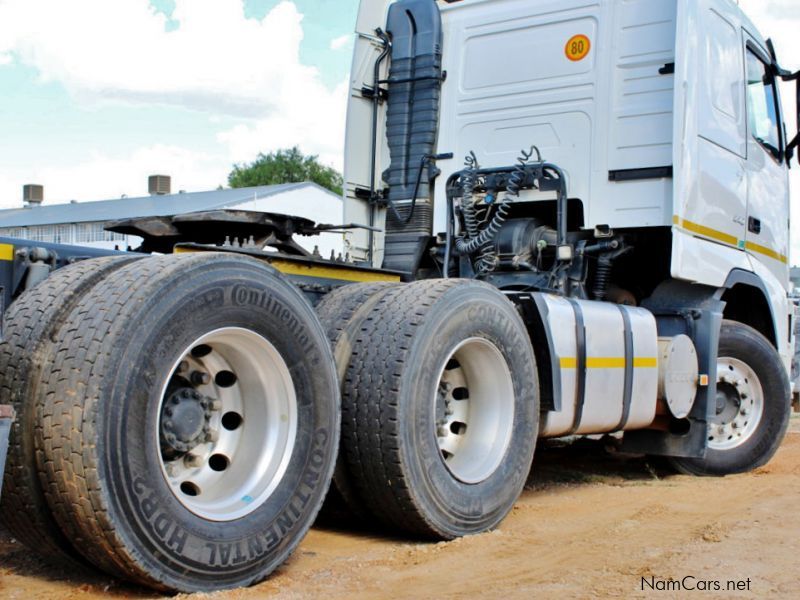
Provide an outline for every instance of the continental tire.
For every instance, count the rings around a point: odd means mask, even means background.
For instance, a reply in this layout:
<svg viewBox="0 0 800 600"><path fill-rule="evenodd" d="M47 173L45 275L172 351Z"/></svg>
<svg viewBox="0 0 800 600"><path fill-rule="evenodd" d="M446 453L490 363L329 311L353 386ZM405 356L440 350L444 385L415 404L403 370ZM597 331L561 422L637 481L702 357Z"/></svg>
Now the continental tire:
<svg viewBox="0 0 800 600"><path fill-rule="evenodd" d="M747 472L764 465L773 457L784 438L789 423L791 407L791 396L788 379L777 351L764 336L749 326L733 321L723 321L718 355L716 413L709 423L706 458L700 459L676 458L671 461L682 472L687 474L719 476Z"/></svg>
<svg viewBox="0 0 800 600"><path fill-rule="evenodd" d="M360 327L345 378L342 411L342 439L348 467L365 506L387 524L419 536L443 539L482 532L497 525L508 513L521 492L530 469L538 431L539 401L535 361L527 331L514 306L496 289L480 282L456 280L420 281L384 292Z"/></svg>
<svg viewBox="0 0 800 600"><path fill-rule="evenodd" d="M5 337L0 346L0 404L12 404L18 416L12 427L0 509L0 518L13 537L43 557L51 560L72 562L80 558L54 520L45 500L38 473L34 443L34 430L37 410L40 404L40 378L43 367L50 359L52 340L57 334L64 320L87 291L109 274L136 258L127 256L116 256L82 261L58 270L32 289L25 292L11 305L5 315Z"/></svg>
<svg viewBox="0 0 800 600"><path fill-rule="evenodd" d="M353 345L364 319L368 316L383 293L401 284L388 282L359 283L343 286L326 295L316 308L320 321L325 329L332 348L340 383L344 382L345 375L352 356ZM335 469L331 487L325 505L325 510L334 512L343 508L360 518L368 517L369 511L362 505L341 450Z"/></svg>
<svg viewBox="0 0 800 600"><path fill-rule="evenodd" d="M208 591L249 585L259 581L285 561L307 532L324 498L333 469L338 445L339 399L335 368L324 331L306 298L272 268L253 259L226 254L208 253L150 258L122 268L96 286L71 313L58 338L51 369L43 375L47 402L35 434L44 451L47 501L59 525L88 560L109 573L162 590Z"/></svg>

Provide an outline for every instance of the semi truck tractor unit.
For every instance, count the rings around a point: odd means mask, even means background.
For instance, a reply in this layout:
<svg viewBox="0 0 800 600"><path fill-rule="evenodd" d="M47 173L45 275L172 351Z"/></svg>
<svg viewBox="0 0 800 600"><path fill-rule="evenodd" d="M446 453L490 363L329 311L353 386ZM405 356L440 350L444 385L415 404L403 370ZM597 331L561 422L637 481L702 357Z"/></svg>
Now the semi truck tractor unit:
<svg viewBox="0 0 800 600"><path fill-rule="evenodd" d="M789 135L779 97L779 83L800 78L781 67L775 51L732 0L449 0L372 0L360 6L351 79L345 154L345 226L321 225L290 216L226 210L131 220L111 227L145 239L138 252L91 256L86 249L7 239L0 246L0 270L6 306L0 358L0 403L14 410L0 511L9 533L44 557L89 567L160 590L207 591L256 583L282 564L303 538L322 505L344 507L361 520L420 539L448 540L499 526L522 492L539 439L612 433L624 452L667 457L680 473L721 476L745 472L769 462L784 437L791 413L795 318L789 294L789 171L800 138ZM324 260L303 250L292 236L341 232L345 258Z"/></svg>

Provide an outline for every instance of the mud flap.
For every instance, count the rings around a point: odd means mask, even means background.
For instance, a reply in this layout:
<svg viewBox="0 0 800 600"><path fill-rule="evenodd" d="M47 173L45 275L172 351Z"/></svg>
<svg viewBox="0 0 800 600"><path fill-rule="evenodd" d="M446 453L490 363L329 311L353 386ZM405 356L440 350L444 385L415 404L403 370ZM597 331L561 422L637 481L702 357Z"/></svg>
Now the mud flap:
<svg viewBox="0 0 800 600"><path fill-rule="evenodd" d="M689 430L681 429L674 431L642 430L629 432L624 435L622 448L624 452L687 458L704 458L706 453L707 424L714 411L716 394L716 373L717 355L724 305L716 295L716 290L705 286L673 280L660 285L651 298L643 302L643 307L648 309L656 316L659 337L673 337L680 334L689 335L697 349L700 369L707 384L699 387L694 406L687 420Z"/></svg>

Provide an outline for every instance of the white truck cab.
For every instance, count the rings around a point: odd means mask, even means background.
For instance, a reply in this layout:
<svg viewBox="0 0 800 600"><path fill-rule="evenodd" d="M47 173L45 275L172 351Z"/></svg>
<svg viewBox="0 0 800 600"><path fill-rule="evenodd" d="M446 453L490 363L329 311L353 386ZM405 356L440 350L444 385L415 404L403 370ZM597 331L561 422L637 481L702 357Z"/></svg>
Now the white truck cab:
<svg viewBox="0 0 800 600"><path fill-rule="evenodd" d="M732 0L668 0L658 1L385 0L362 2L352 74L347 135L345 220L371 224L381 231L348 235L349 253L359 261L403 272L408 280L434 277L479 279L500 288L526 316L544 389L540 436L624 431L627 448L679 458L690 472L736 472L764 460L753 455L730 462L718 457L746 454L755 419L740 415L751 393L741 392L754 370L728 355L732 326L742 326L768 344L781 414L788 414L789 378L794 351L788 260L790 243L788 170L798 140L790 141L778 92L778 80L798 77L780 68L772 46ZM669 366L669 356L696 353L695 365ZM664 390L679 382L686 384L679 401ZM752 410L766 415L766 400ZM773 424L770 435L780 437L780 427Z"/></svg>

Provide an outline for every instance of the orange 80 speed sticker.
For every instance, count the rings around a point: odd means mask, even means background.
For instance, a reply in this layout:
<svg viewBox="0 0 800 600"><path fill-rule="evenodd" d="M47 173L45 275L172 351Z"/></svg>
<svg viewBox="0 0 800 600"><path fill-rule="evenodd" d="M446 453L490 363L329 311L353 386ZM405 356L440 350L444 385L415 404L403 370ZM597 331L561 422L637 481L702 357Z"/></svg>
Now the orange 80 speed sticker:
<svg viewBox="0 0 800 600"><path fill-rule="evenodd" d="M580 61L586 58L589 54L591 50L591 41L586 35L580 34L572 37L567 43L565 49L565 53L568 59L574 62Z"/></svg>

